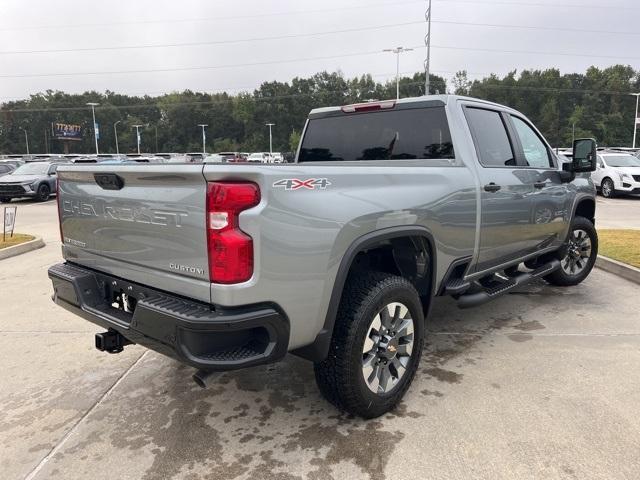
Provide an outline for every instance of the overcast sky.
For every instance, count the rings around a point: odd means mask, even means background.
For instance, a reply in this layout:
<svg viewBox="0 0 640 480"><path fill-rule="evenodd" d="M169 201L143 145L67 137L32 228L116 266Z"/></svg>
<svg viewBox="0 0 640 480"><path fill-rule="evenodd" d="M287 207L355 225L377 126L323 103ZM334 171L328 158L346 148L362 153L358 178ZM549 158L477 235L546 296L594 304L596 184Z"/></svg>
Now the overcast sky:
<svg viewBox="0 0 640 480"><path fill-rule="evenodd" d="M380 50L397 46L417 47L401 56L401 72L421 71L425 53L422 41L427 29L423 22L426 1L396 0L277 0L271 1L245 0L103 0L0 0L0 102L55 88L74 93L89 90L109 90L130 94L154 94L187 89L212 92L250 90L269 80L287 81L298 75L304 77L323 70L340 70L349 77L370 72L379 81L395 75L395 57ZM639 32L637 22L640 10L639 0L455 0L433 0L432 72L450 78L456 70L467 69L473 79L493 72L501 75L512 69L557 67L563 72L584 71L589 65L606 66L622 62L640 70ZM111 50L104 48L175 44L197 43L201 45ZM536 27L532 29L473 25L468 23ZM98 49L93 51L49 52L75 49ZM32 53L10 53L36 50L48 52ZM157 70L153 72L129 72L133 70Z"/></svg>

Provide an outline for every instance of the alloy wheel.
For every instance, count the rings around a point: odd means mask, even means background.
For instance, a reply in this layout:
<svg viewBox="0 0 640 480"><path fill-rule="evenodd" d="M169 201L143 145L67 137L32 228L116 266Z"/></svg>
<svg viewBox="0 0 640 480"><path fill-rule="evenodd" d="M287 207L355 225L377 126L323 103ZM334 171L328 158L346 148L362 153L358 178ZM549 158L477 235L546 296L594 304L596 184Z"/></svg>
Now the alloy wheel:
<svg viewBox="0 0 640 480"><path fill-rule="evenodd" d="M362 374L369 389L376 394L387 394L396 387L406 371L412 355L414 342L414 323L408 308L402 303L394 302L386 305L376 314L369 326L362 351Z"/></svg>
<svg viewBox="0 0 640 480"><path fill-rule="evenodd" d="M572 231L569 240L566 256L562 259L561 264L563 271L569 275L578 275L586 268L590 258L591 257L592 247L591 239L586 231L582 229L576 229Z"/></svg>

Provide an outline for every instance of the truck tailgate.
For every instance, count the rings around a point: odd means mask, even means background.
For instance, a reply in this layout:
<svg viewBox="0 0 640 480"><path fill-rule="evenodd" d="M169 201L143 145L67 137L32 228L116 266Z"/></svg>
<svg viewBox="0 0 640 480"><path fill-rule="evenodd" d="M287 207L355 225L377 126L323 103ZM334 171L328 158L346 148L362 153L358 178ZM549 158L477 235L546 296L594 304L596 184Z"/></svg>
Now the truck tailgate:
<svg viewBox="0 0 640 480"><path fill-rule="evenodd" d="M68 166L59 168L59 206L64 255L66 260L129 280L204 301L210 301L210 292L205 225L206 183L201 165L158 165L94 165Z"/></svg>

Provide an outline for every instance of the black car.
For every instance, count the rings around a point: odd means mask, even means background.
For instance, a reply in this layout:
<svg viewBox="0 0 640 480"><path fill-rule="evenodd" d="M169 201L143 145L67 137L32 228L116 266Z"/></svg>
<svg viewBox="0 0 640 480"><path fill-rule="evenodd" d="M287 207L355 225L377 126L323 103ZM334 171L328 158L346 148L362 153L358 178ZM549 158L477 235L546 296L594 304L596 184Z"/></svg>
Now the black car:
<svg viewBox="0 0 640 480"><path fill-rule="evenodd" d="M56 171L59 163L45 162L31 162L20 166L10 173L0 176L0 202L10 202L13 198L32 197L39 201L46 201L56 189Z"/></svg>

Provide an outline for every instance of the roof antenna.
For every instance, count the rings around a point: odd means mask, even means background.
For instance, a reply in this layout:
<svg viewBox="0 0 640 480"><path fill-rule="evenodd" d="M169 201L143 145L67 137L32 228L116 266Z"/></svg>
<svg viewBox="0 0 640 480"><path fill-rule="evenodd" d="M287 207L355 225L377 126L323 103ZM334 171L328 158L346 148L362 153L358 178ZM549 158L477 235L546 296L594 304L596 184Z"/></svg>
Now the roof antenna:
<svg viewBox="0 0 640 480"><path fill-rule="evenodd" d="M431 37L431 27L432 5L432 0L428 0L427 9L425 13L425 20L427 24L427 33L424 39L426 50L426 58L424 62L425 74L425 95L429 95L430 89L430 59Z"/></svg>

